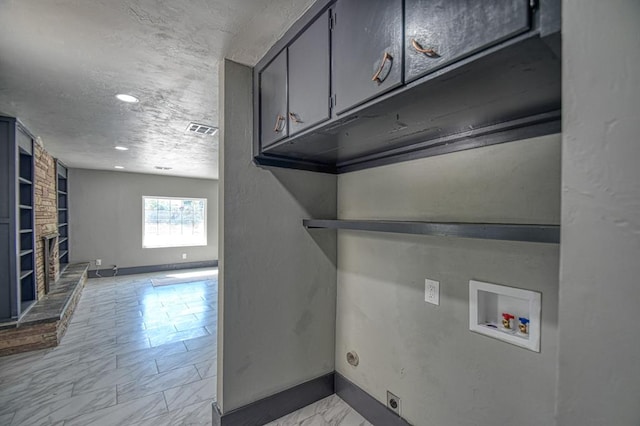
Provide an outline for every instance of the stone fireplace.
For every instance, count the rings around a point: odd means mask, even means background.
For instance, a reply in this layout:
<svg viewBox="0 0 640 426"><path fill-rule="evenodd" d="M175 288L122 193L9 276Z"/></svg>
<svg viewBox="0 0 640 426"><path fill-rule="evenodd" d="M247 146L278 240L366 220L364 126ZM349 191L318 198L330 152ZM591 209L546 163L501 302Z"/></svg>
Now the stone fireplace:
<svg viewBox="0 0 640 426"><path fill-rule="evenodd" d="M0 356L57 346L68 325L87 278L88 263L68 265L65 270L61 272L60 261L57 175L55 159L45 151L41 144L37 143L34 147L35 171L34 175L35 251L35 268L37 280L37 293L36 302L16 321L10 321L0 324Z"/></svg>

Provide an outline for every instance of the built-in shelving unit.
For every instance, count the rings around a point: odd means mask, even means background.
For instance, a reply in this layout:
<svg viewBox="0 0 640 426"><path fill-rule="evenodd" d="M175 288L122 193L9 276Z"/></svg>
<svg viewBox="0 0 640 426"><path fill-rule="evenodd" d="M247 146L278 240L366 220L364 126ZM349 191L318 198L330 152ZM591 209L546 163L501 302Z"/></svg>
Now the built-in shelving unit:
<svg viewBox="0 0 640 426"><path fill-rule="evenodd" d="M0 189L0 261L0 322L19 320L35 303L37 298L36 250L35 239L36 228L35 217L35 184L34 137L16 118L0 116Z"/></svg>
<svg viewBox="0 0 640 426"><path fill-rule="evenodd" d="M497 240L544 243L559 244L560 240L560 225L512 224L486 223L460 223L405 221L373 220L343 220L303 219L303 224L306 228L335 229L383 232L439 236Z"/></svg>
<svg viewBox="0 0 640 426"><path fill-rule="evenodd" d="M57 192L58 214L58 231L59 235L58 240L58 248L60 267L61 272L69 262L68 218L68 170L62 163L58 161L56 166L57 170Z"/></svg>
<svg viewBox="0 0 640 426"><path fill-rule="evenodd" d="M17 125L18 153L18 212L19 243L17 248L19 260L19 291L20 313L24 313L36 300L35 251L35 234L34 229L35 225L34 204L35 196L33 183L34 179L33 139L21 131L21 127Z"/></svg>

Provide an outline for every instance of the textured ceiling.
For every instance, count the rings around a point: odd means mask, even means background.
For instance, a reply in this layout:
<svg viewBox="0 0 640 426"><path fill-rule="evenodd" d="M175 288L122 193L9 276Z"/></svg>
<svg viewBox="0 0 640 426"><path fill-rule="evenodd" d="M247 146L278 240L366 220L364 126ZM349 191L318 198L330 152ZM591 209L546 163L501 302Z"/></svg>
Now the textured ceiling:
<svg viewBox="0 0 640 426"><path fill-rule="evenodd" d="M284 32L313 2L289 0L129 0L0 0L0 113L18 117L37 136L41 137L47 150L70 167L110 170L116 165L125 166L125 171L218 179L218 138L184 133L190 121L218 126L218 64L225 57L252 66ZM138 104L125 104L115 98L116 93L129 93L141 99ZM124 152L113 150L118 144L130 149ZM168 171L158 171L155 166L173 167Z"/></svg>

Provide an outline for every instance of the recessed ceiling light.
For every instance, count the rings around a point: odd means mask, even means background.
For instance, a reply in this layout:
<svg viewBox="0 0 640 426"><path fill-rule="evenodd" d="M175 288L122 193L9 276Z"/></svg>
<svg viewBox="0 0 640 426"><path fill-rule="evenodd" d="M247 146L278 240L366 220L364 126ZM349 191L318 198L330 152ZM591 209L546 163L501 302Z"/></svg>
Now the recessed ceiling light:
<svg viewBox="0 0 640 426"><path fill-rule="evenodd" d="M172 168L172 167L156 166L155 167L156 169L161 170L171 170Z"/></svg>
<svg viewBox="0 0 640 426"><path fill-rule="evenodd" d="M129 150L129 148L121 146L116 146L115 149L121 151L125 151Z"/></svg>
<svg viewBox="0 0 640 426"><path fill-rule="evenodd" d="M139 102L139 99L131 95L125 94L117 94L116 97L118 99L121 101L128 103L135 103Z"/></svg>
<svg viewBox="0 0 640 426"><path fill-rule="evenodd" d="M114 166L115 169L124 169L124 167L122 166Z"/></svg>

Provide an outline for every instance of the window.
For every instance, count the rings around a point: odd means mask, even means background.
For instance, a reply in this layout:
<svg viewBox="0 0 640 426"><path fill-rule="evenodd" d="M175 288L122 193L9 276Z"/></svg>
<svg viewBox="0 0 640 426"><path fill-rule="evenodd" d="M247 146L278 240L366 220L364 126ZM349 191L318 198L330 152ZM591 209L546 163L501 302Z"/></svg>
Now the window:
<svg viewBox="0 0 640 426"><path fill-rule="evenodd" d="M191 246L202 246L207 244L206 231L206 199L194 198L179 198L143 196L143 248Z"/></svg>

